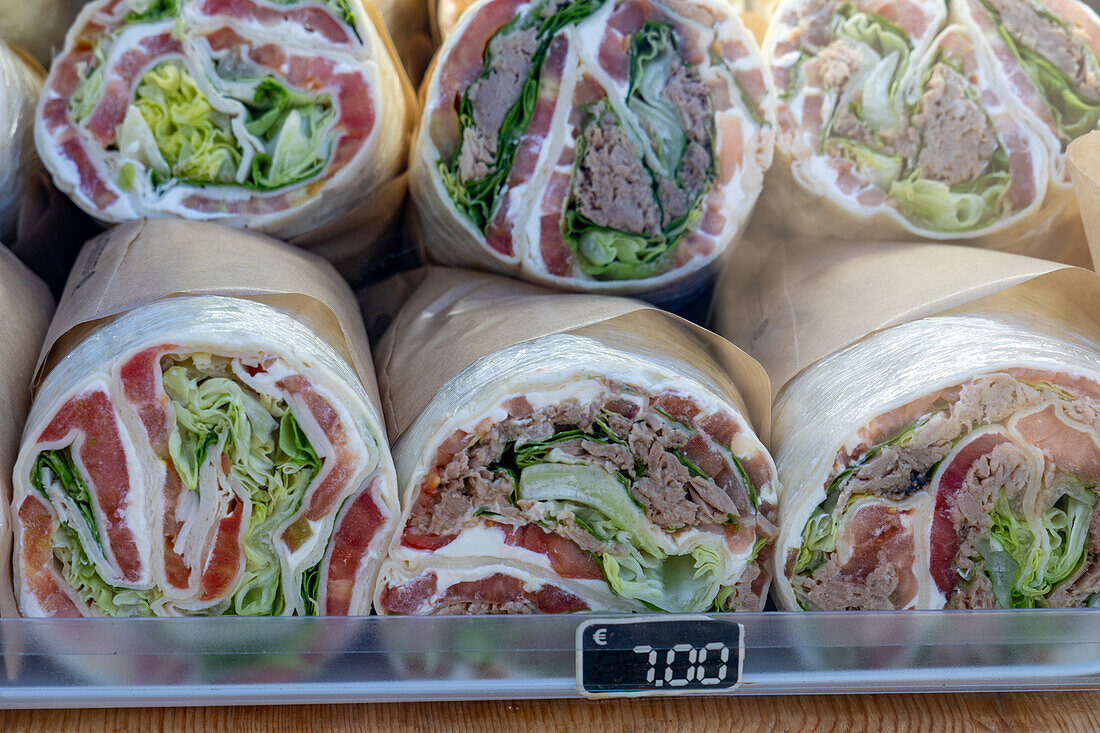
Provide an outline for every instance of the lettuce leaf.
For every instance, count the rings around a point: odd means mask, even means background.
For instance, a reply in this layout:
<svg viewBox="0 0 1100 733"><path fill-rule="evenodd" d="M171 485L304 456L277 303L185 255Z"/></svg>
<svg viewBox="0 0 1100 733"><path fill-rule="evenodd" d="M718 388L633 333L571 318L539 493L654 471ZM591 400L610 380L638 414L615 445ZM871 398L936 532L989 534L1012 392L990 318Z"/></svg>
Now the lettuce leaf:
<svg viewBox="0 0 1100 733"><path fill-rule="evenodd" d="M721 589L719 578L725 575L723 549L720 541L697 546L687 555L656 557L634 550L627 556L604 554L599 556L598 561L613 592L623 597L638 600L648 607L665 612L700 612L712 607Z"/></svg>
<svg viewBox="0 0 1100 733"><path fill-rule="evenodd" d="M519 500L540 502L547 512L546 519L552 523L566 511L600 541L617 543L624 553L601 553L597 558L610 588L620 596L637 600L652 608L677 612L703 611L711 606L720 589L718 579L725 576L724 540L718 535L705 539L686 555L669 556L660 546L655 530L624 484L613 474L593 466L544 463L523 468L516 493Z"/></svg>
<svg viewBox="0 0 1100 733"><path fill-rule="evenodd" d="M648 145L642 145L647 164L653 175L674 180L687 143L683 117L679 109L664 93L665 85L670 75L672 63L677 51L671 26L666 23L657 23L649 21L632 37L629 55L630 70L627 105L648 137Z"/></svg>
<svg viewBox="0 0 1100 733"><path fill-rule="evenodd" d="M181 5L181 0L126 0L130 11L124 18L124 23L156 22L169 17L179 16Z"/></svg>
<svg viewBox="0 0 1100 733"><path fill-rule="evenodd" d="M162 382L176 414L168 449L187 489L199 491L198 475L205 462L216 459L209 455L210 447L220 445L230 464L229 473L248 491L252 501L252 513L244 537L245 569L226 613L241 615L274 615L284 610L280 562L271 542L274 531L299 509L307 489L320 470L321 461L287 404L264 395L258 395L228 376L209 355L191 355L188 359L165 370Z"/></svg>
<svg viewBox="0 0 1100 733"><path fill-rule="evenodd" d="M1053 501L1037 522L1027 521L1010 503L1004 489L999 493L991 513L992 525L987 536L978 545L985 563L985 572L990 577L999 606L1021 608L1043 605L1045 597L1055 585L1071 575L1084 556L1092 510L1097 500L1092 490L1074 477L1060 473L1052 490Z"/></svg>
<svg viewBox="0 0 1100 733"><path fill-rule="evenodd" d="M982 227L1006 214L1008 206L1007 195L1011 182L1007 156L1000 146L983 175L964 185L952 188L943 182L920 177L920 170L914 170L909 176L890 185L889 196L896 201L899 210L914 222L939 231L959 232Z"/></svg>
<svg viewBox="0 0 1100 733"><path fill-rule="evenodd" d="M50 501L46 487L56 482L74 503L97 543L102 543L95 515L90 492L76 467L70 446L63 449L42 451L36 458L31 474L32 485Z"/></svg>
<svg viewBox="0 0 1100 733"><path fill-rule="evenodd" d="M94 49L91 61L77 65L77 71L80 81L70 97L67 108L70 118L76 122L81 122L90 115L98 103L102 95L106 58L112 39L105 38L98 41Z"/></svg>
<svg viewBox="0 0 1100 733"><path fill-rule="evenodd" d="M134 103L152 132L161 155L170 168L172 176L179 180L200 183L235 183L242 156L239 144L230 127L230 116L214 109L180 61L164 61L145 73L138 85Z"/></svg>
<svg viewBox="0 0 1100 733"><path fill-rule="evenodd" d="M52 538L54 556L60 565L61 575L81 600L92 605L103 614L110 616L147 616L152 614L151 605L162 596L157 588L145 589L120 588L107 583L99 574L94 564L88 557L76 532L66 522L61 522L59 529Z"/></svg>
<svg viewBox="0 0 1100 733"><path fill-rule="evenodd" d="M261 189L275 189L301 181L320 173L331 156L330 143L326 134L335 115L331 99L292 91L273 79L267 78L258 83L253 100L247 104L250 112L245 128L265 143L267 150L253 157L251 175L253 184Z"/></svg>

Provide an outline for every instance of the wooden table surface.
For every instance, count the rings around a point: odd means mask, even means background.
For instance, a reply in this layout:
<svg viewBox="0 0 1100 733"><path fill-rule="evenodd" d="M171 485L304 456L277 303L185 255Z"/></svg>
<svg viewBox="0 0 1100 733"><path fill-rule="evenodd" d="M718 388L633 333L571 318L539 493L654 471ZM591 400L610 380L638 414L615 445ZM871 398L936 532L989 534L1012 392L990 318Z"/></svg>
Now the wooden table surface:
<svg viewBox="0 0 1100 733"><path fill-rule="evenodd" d="M1100 692L1090 693L840 696L713 698L605 702L559 701L353 705L281 707L33 711L0 711L0 731L110 733L117 731L226 731L248 733L271 730L283 733L316 733L388 730L424 732L482 730L503 733L528 730L544 733L605 733L680 730L731 731L909 731L997 731L1100 730Z"/></svg>

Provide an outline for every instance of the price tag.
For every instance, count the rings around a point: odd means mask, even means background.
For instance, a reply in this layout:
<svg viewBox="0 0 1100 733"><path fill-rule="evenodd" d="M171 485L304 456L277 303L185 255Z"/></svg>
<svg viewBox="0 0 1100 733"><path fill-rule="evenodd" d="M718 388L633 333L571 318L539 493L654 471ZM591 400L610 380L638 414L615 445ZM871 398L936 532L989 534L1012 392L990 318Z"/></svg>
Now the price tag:
<svg viewBox="0 0 1100 733"><path fill-rule="evenodd" d="M731 691L740 685L744 652L743 628L741 624L720 618L694 615L690 616L641 616L618 619L592 619L581 622L576 631L576 666L577 686L582 695L595 698L712 693L716 691Z"/></svg>

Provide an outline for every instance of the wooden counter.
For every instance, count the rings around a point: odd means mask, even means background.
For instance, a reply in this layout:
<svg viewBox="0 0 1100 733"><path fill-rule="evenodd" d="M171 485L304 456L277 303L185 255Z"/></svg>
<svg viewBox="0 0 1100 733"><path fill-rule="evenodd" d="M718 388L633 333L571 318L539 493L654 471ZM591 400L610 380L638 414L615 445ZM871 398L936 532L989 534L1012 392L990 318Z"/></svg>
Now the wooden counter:
<svg viewBox="0 0 1100 733"><path fill-rule="evenodd" d="M883 731L986 730L991 731L1100 730L1100 694L1088 693L850 696L813 697L705 698L653 701L579 702L572 701L398 704L282 707L34 711L0 711L0 731L15 732L113 733L117 731L186 732L223 730L240 733L274 730L284 733L318 733L390 730L422 732L484 730L508 733L525 729L545 733L605 733L677 730L734 731Z"/></svg>

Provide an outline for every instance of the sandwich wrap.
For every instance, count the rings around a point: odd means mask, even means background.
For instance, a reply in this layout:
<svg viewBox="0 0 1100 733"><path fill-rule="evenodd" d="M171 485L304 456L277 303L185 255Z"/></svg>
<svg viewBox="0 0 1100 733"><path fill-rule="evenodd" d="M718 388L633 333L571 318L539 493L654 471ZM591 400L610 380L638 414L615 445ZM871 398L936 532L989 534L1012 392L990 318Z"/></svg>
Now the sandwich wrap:
<svg viewBox="0 0 1100 733"><path fill-rule="evenodd" d="M67 35L65 48L52 66L38 110L35 132L39 153L58 187L95 218L111 224L147 216L216 221L294 239L348 218L367 225L393 213L373 198L386 196L405 168L408 134L415 121L416 107L410 85L375 7L360 0L291 1L246 0L97 0L84 8ZM369 242L373 228L366 226L359 239Z"/></svg>
<svg viewBox="0 0 1100 733"><path fill-rule="evenodd" d="M486 0L471 7L443 45L426 83L423 115L410 160L410 182L420 243L429 259L439 263L492 270L560 288L617 294L682 290L705 280L722 254L734 243L754 204L773 153L774 96L755 39L724 2L671 0L655 3L632 0Z"/></svg>
<svg viewBox="0 0 1100 733"><path fill-rule="evenodd" d="M326 263L266 237L207 223L152 220L122 225L89 242L81 253L43 347L35 396L14 473L15 591L24 615L353 615L368 613L376 573L398 516L396 489L365 336L351 291Z"/></svg>
<svg viewBox="0 0 1100 733"><path fill-rule="evenodd" d="M766 248L773 257L750 276L731 271L720 284L715 313L716 328L766 365L778 395L773 410L773 443L780 480L780 530L774 562L774 597L781 608L810 610L1083 606L1100 590L1100 512L1094 512L1100 475L1100 287L1095 273L1010 254L929 244L808 246L782 242Z"/></svg>
<svg viewBox="0 0 1100 733"><path fill-rule="evenodd" d="M379 579L374 608L383 614L762 609L770 579L765 569L773 527L776 490L774 467L758 435L767 435L767 384L760 367L713 334L636 301L557 294L502 278L468 272L431 269L379 344L377 359L380 387L399 468L403 516Z"/></svg>
<svg viewBox="0 0 1100 733"><path fill-rule="evenodd" d="M776 162L768 179L762 204L767 220L778 230L804 237L881 240L920 238L944 241L958 241L1086 265L1083 236L1065 170L1064 145L1024 105L1037 92L1006 72L1006 63L989 48L998 32L977 21L962 3L909 0L898 2L826 0L785 0L777 7L764 44L779 98ZM975 6L984 2L1027 9L1037 20L1030 27L1047 18L1027 0L975 0ZM1047 102L1032 101L1044 110L1062 94L1050 87ZM1079 53L1095 62L1086 44ZM1059 26L1068 38L1073 32Z"/></svg>

